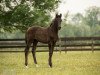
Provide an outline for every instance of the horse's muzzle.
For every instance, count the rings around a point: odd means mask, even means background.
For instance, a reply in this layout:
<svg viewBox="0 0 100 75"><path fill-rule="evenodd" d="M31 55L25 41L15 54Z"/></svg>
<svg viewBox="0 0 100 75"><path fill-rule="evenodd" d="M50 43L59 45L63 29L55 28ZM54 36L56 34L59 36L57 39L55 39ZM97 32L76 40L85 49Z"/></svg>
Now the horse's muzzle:
<svg viewBox="0 0 100 75"><path fill-rule="evenodd" d="M62 29L60 28L62 27L58 27L58 30Z"/></svg>

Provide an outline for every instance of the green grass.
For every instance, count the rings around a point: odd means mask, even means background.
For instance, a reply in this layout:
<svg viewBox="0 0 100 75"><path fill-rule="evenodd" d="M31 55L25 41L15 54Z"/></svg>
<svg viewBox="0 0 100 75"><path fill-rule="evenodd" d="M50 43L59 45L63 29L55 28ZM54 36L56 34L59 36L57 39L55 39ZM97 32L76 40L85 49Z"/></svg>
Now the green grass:
<svg viewBox="0 0 100 75"><path fill-rule="evenodd" d="M36 53L37 57L37 59L39 66L40 67L36 68L33 62L32 54L30 52L29 57L29 69L25 68L24 63L24 53L0 53L0 75L100 75L100 51L97 51L93 53L88 51L87 52L85 51L76 51L74 52L67 52L66 55L63 51L61 54L58 52L54 52L53 57L53 68L49 68L48 65L48 52L39 53L39 52Z"/></svg>

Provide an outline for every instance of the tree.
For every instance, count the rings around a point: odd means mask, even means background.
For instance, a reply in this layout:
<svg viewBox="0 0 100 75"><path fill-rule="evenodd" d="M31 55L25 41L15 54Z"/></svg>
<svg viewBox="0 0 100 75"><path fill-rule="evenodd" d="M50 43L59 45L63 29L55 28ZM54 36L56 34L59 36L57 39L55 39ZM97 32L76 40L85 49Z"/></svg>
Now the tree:
<svg viewBox="0 0 100 75"><path fill-rule="evenodd" d="M91 7L86 10L86 14L85 18L86 24L90 26L91 27L93 27L97 25L100 25L100 19L99 21L100 15L100 7L92 6L94 7Z"/></svg>
<svg viewBox="0 0 100 75"><path fill-rule="evenodd" d="M72 18L72 24L76 25L80 25L83 21L84 18L82 14L80 13L75 14Z"/></svg>
<svg viewBox="0 0 100 75"><path fill-rule="evenodd" d="M43 26L47 25L47 23L50 19L50 13L52 10L53 12L56 7L57 9L58 3L61 1L59 0L0 0L0 29L1 33L3 31L10 31L18 29L20 30L24 30L30 26L35 25L39 25Z"/></svg>

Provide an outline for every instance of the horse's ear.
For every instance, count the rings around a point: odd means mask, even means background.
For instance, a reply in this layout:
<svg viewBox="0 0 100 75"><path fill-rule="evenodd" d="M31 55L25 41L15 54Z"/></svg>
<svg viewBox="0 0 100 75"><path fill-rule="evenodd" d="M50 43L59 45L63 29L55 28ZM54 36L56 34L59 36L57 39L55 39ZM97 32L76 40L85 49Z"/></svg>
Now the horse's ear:
<svg viewBox="0 0 100 75"><path fill-rule="evenodd" d="M56 19L58 17L58 13L56 13Z"/></svg>
<svg viewBox="0 0 100 75"><path fill-rule="evenodd" d="M60 14L60 17L62 17L62 14Z"/></svg>

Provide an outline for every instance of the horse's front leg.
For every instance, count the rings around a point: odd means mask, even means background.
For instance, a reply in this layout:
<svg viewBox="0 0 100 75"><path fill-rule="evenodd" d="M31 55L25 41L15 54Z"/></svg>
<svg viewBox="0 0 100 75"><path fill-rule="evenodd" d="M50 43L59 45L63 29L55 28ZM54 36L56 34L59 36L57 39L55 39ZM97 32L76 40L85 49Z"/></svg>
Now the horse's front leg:
<svg viewBox="0 0 100 75"><path fill-rule="evenodd" d="M49 61L49 65L52 69L52 58L54 47L55 44L54 43L50 43L49 46L49 59L48 63Z"/></svg>

